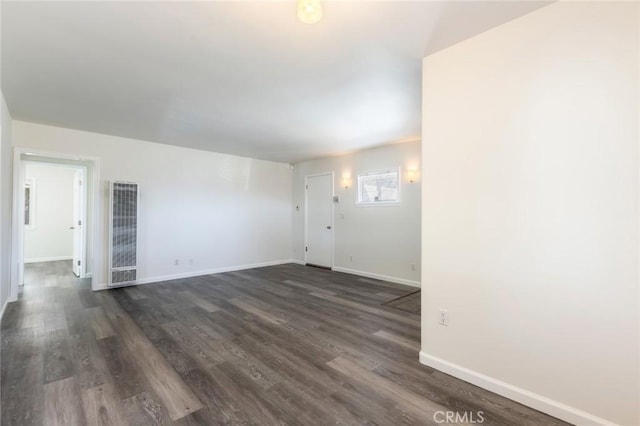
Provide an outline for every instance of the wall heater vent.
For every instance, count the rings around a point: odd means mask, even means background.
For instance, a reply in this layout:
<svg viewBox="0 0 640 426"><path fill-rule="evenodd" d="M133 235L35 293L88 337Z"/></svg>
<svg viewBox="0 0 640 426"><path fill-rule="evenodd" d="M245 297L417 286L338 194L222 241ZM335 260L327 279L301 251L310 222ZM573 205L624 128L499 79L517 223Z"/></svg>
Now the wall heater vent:
<svg viewBox="0 0 640 426"><path fill-rule="evenodd" d="M110 182L109 244L109 285L113 286L134 283L137 278L137 236L139 195L138 184L127 182Z"/></svg>

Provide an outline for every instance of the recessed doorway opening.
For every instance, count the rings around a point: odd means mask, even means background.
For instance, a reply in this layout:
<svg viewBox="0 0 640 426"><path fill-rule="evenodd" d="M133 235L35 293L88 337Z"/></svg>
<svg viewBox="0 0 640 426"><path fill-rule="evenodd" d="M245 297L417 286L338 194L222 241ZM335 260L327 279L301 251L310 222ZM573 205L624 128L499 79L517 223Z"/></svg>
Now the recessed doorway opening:
<svg viewBox="0 0 640 426"><path fill-rule="evenodd" d="M86 206L86 183L87 167L82 165L72 165L31 161L24 161L25 176L24 185L24 268L37 267L44 263L55 262L60 272L71 272L77 277L84 277L86 266Z"/></svg>
<svg viewBox="0 0 640 426"><path fill-rule="evenodd" d="M95 224L96 204L99 200L96 192L97 186L97 159L63 155L29 152L21 148L16 148L14 159L13 239L11 293L10 299L16 301L22 285L28 284L29 277L42 276L31 272L53 271L50 277L78 278L87 279L91 278L94 270L94 243L97 234ZM37 286L46 286L46 283L38 282Z"/></svg>

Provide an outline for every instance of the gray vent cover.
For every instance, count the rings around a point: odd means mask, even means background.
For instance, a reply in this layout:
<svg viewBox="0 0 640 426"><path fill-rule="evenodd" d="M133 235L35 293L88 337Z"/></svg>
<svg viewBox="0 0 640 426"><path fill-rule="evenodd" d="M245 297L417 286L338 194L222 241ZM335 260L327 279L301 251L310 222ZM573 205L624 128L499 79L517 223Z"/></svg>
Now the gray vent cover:
<svg viewBox="0 0 640 426"><path fill-rule="evenodd" d="M137 277L137 237L138 215L138 187L137 183L119 182L111 182L110 188L110 285L120 285L135 282Z"/></svg>

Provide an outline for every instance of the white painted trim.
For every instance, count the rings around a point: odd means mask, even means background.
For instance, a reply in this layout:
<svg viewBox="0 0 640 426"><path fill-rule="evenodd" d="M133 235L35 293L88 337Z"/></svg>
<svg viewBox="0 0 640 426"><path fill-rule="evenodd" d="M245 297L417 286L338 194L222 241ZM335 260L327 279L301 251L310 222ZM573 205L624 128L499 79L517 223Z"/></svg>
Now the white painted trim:
<svg viewBox="0 0 640 426"><path fill-rule="evenodd" d="M24 263L31 263L48 262L55 261L72 260L74 256L55 256L57 257L52 257L34 258L24 259Z"/></svg>
<svg viewBox="0 0 640 426"><path fill-rule="evenodd" d="M10 300L9 296L3 305L2 308L0 312L0 321L1 323L7 306L9 305L7 304L14 301L12 300Z"/></svg>
<svg viewBox="0 0 640 426"><path fill-rule="evenodd" d="M101 284L93 290L106 290L121 287L149 284L178 279L215 274L220 273L237 271L285 264L294 263L294 260L290 259L284 260L270 261L258 263L215 268L206 270L195 271L161 276L150 277L139 279L135 282L122 285L116 285L108 286L104 283Z"/></svg>
<svg viewBox="0 0 640 426"><path fill-rule="evenodd" d="M22 149L14 148L14 156L12 190L12 227L10 273L10 299L17 300L19 285L23 282L24 234L24 195L24 191L25 175L24 164L21 159Z"/></svg>
<svg viewBox="0 0 640 426"><path fill-rule="evenodd" d="M305 261L303 260L296 259L292 259L291 262L292 263L300 265L306 265Z"/></svg>
<svg viewBox="0 0 640 426"><path fill-rule="evenodd" d="M332 268L334 271L339 272L370 278L386 281L394 283L401 284L421 288L421 284L419 281L415 281L396 277L373 273L341 267L336 266Z"/></svg>
<svg viewBox="0 0 640 426"><path fill-rule="evenodd" d="M304 253L304 264L306 265L307 261L308 233L308 179L310 178L329 175L331 176L331 188L332 198L335 197L335 172L333 171L327 172L305 175L304 180L304 186L305 184L304 193L305 197L304 204L304 244L305 248ZM333 269L335 262L335 204L332 199L331 210L331 263L330 268Z"/></svg>
<svg viewBox="0 0 640 426"><path fill-rule="evenodd" d="M520 403L570 423L583 426L592 425L614 426L616 424L581 410L510 384L459 365L420 351L419 358L421 363L455 377Z"/></svg>
<svg viewBox="0 0 640 426"><path fill-rule="evenodd" d="M92 271L101 269L101 252L100 247L102 234L98 218L101 210L100 165L100 159L95 157L48 151L22 147L13 147L13 153L12 212L10 286L9 301L17 301L19 286L23 280L24 270L24 208L24 191L20 190L24 187L25 171L25 161L20 157L24 154L61 160L72 160L92 163L93 181L93 210L92 214L93 236L93 248ZM86 259L86 249L82 259ZM72 166L82 167L83 166L70 164ZM91 288L95 289L93 281Z"/></svg>

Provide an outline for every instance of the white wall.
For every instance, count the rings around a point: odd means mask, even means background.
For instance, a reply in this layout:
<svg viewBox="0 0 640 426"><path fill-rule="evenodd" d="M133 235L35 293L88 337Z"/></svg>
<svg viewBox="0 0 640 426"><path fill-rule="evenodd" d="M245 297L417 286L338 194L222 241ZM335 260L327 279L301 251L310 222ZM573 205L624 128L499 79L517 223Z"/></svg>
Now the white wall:
<svg viewBox="0 0 640 426"><path fill-rule="evenodd" d="M639 148L639 3L559 2L503 25L424 59L423 114L423 238L422 361L581 424L604 419L626 425L640 425L639 260ZM441 308L449 310L449 327L438 326L438 313Z"/></svg>
<svg viewBox="0 0 640 426"><path fill-rule="evenodd" d="M26 228L24 234L24 256L25 262L33 262L55 260L71 259L73 255L73 232L70 228L73 224L73 184L75 169L56 165L47 165L35 163L27 163L25 169L25 177L33 183L33 226Z"/></svg>
<svg viewBox="0 0 640 426"><path fill-rule="evenodd" d="M108 182L114 180L137 182L140 186L139 258L139 280L145 282L177 276L184 276L249 265L291 260L291 172L288 164L277 163L116 137L18 121L13 121L13 145L38 150L99 158L101 193L98 223L103 224L96 239L102 242L96 255L96 268L94 272L94 288L103 287L106 282L108 203Z"/></svg>
<svg viewBox="0 0 640 426"><path fill-rule="evenodd" d="M3 309L10 296L14 301L18 294L10 295L11 247L11 238L12 180L12 167L11 144L12 122L10 114L3 96L0 91L0 110L1 115L0 142L0 310Z"/></svg>
<svg viewBox="0 0 640 426"><path fill-rule="evenodd" d="M293 213L294 259L304 261L305 176L327 172L335 172L334 193L340 197L340 202L334 207L334 269L387 279L419 287L420 271L420 208L421 187L419 175L416 182L410 184L405 176L408 168L420 169L420 141L374 148L342 156L324 158L295 164L293 194ZM398 168L402 169L401 202L398 206L356 206L356 174ZM345 174L351 175L352 185L346 190L342 185L342 179Z"/></svg>

